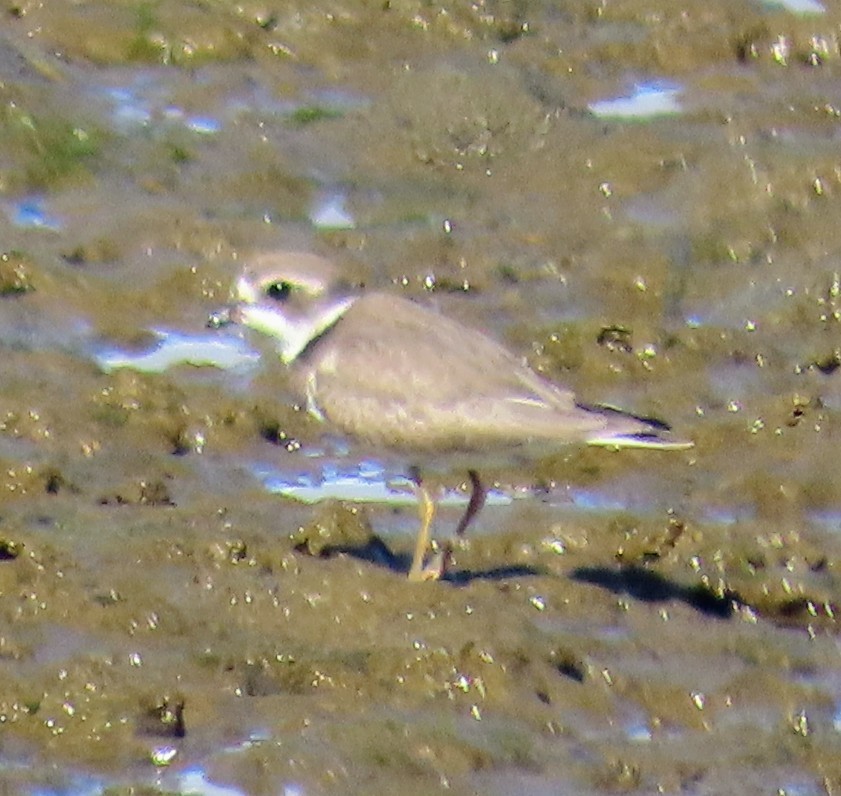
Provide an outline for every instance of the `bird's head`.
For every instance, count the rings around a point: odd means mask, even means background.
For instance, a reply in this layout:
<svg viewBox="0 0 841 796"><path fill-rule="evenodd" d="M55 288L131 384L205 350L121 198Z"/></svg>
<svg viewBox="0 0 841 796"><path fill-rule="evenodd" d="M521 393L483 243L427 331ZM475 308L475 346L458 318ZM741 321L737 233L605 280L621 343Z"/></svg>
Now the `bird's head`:
<svg viewBox="0 0 841 796"><path fill-rule="evenodd" d="M232 323L239 323L274 338L281 358L287 364L295 360L309 343L321 335L337 322L356 299L343 290L335 267L328 261L314 254L282 251L260 254L250 259L234 285L231 305L210 315L208 326L219 327Z"/></svg>

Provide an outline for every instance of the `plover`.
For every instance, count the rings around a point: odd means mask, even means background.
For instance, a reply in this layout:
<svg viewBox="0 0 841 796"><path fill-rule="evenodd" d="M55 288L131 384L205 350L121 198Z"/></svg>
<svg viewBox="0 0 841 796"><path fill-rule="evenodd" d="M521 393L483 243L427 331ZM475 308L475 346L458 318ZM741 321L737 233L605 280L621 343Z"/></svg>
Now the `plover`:
<svg viewBox="0 0 841 796"><path fill-rule="evenodd" d="M353 292L341 283L334 265L311 253L278 251L252 257L234 285L233 305L210 316L210 326L240 323L273 338L280 358L290 369L293 382L310 413L334 429L380 449L402 452L411 464L410 472L419 504L421 522L409 573L410 581L440 578L448 555L440 550L427 561L435 502L420 477L422 461L434 456L451 457L465 464L472 488L469 502L455 532L461 536L486 501L477 466L486 458L506 461L539 457L569 443L625 448L685 449L692 443L669 440L667 425L606 406L586 406L577 402L572 392L536 374L523 360L486 335L411 300L385 292Z"/></svg>

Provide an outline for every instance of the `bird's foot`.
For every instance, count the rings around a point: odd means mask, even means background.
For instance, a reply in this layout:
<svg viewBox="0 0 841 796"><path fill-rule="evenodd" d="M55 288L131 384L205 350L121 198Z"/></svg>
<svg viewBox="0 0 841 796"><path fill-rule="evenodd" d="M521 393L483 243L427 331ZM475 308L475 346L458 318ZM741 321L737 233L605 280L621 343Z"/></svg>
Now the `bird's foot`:
<svg viewBox="0 0 841 796"><path fill-rule="evenodd" d="M440 547L433 542L433 550L431 555L420 565L411 567L408 577L411 582L418 582L435 581L439 580L445 575L450 559L450 551L448 547Z"/></svg>

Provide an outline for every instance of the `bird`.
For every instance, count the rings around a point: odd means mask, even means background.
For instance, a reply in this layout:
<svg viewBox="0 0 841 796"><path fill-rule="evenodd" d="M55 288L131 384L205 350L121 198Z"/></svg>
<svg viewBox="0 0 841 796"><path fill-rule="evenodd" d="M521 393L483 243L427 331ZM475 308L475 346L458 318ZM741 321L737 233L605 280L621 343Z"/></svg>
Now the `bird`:
<svg viewBox="0 0 841 796"><path fill-rule="evenodd" d="M452 549L434 547L429 535L437 505L422 479L423 463L439 456L464 465L472 488L468 504L454 532L461 537L485 504L486 492L477 467L482 460L530 460L572 443L619 448L687 449L693 443L669 438L669 425L605 405L586 405L577 401L573 392L535 373L526 362L489 336L416 301L384 291L362 292L343 282L334 263L311 252L269 250L248 258L232 289L232 303L210 315L207 325L218 328L235 322L271 338L281 361L288 367L293 387L311 415L340 433L378 449L402 453L410 463L409 474L418 503L420 523L408 576L412 582L443 578Z"/></svg>

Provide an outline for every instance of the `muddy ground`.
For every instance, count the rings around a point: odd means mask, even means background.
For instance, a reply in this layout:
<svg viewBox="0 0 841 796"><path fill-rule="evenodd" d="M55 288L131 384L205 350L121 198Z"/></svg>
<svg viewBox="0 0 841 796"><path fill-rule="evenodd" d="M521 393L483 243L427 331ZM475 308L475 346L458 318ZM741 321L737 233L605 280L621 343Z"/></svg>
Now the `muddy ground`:
<svg viewBox="0 0 841 796"><path fill-rule="evenodd" d="M841 95L838 10L807 14L754 2L307 2L4 2L0 11L0 794L580 793L835 794L841 792L841 657L838 650L841 392ZM416 518L412 505L326 500L311 506L271 493L256 473L319 471L325 430L294 403L282 368L265 344L250 340L263 362L227 369L180 364L154 372L102 367L103 350L153 351L157 329L199 335L249 253L272 247L314 251L331 258L361 287L396 291L485 330L581 396L667 419L695 448L670 453L563 449L550 457L482 472L508 502L489 506L457 550L449 580L415 586L404 579ZM640 84L678 97L674 114L617 119L593 103L631 95ZM379 455L351 441L340 461L347 469ZM432 467L436 481L464 490L465 474ZM460 509L443 507L435 533L445 539Z"/></svg>

